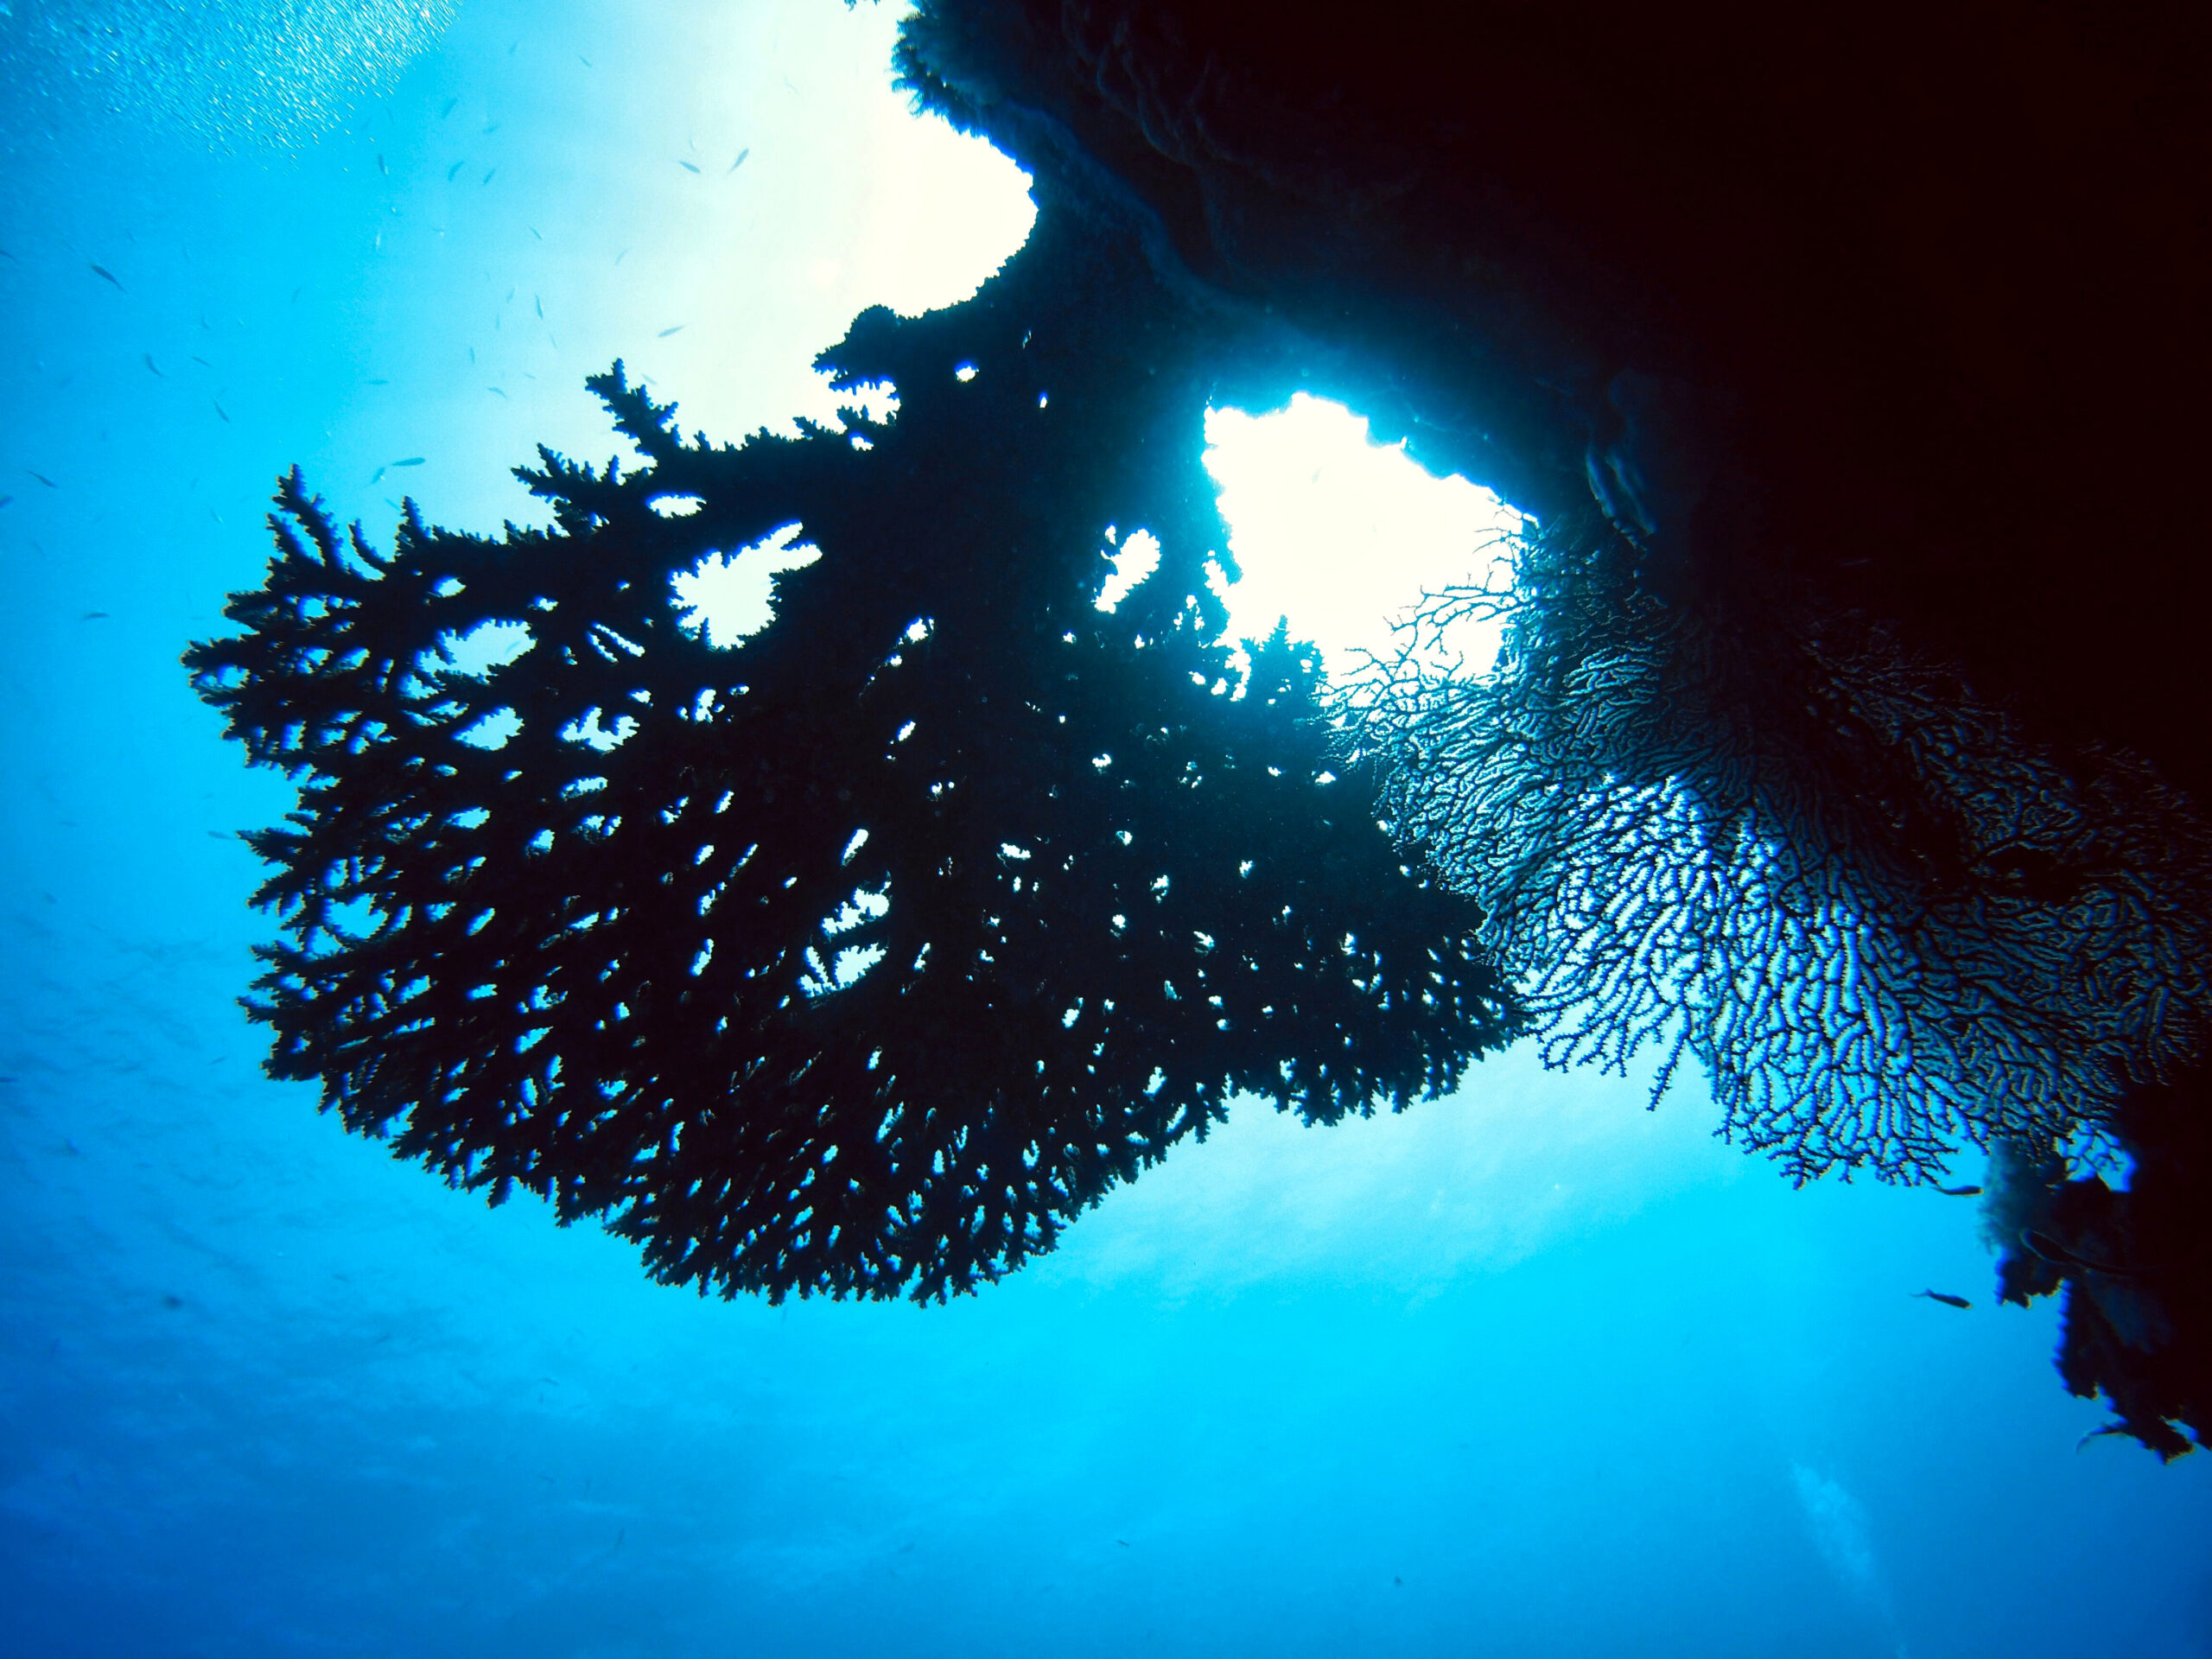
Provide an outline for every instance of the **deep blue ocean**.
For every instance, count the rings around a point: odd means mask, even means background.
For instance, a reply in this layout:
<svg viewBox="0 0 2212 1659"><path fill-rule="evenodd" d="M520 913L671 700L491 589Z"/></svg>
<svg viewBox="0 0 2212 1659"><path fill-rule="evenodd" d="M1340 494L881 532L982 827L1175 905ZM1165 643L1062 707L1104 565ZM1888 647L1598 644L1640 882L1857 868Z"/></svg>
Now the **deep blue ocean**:
<svg viewBox="0 0 2212 1659"><path fill-rule="evenodd" d="M1477 1067L1458 1096L1332 1129L1306 1129L1257 1103L1085 1217L1053 1257L950 1306L710 1300L648 1283L629 1248L524 1199L492 1211L318 1115L312 1090L263 1077L264 1035L238 1007L271 923L248 908L257 864L236 835L288 810L282 780L248 772L177 663L266 563L266 496L289 464L385 546L403 491L438 522L491 531L535 507L506 474L541 442L596 460L617 448L582 379L619 354L717 436L830 409L808 361L870 302L916 309L959 300L1020 241L1027 209L1012 165L912 114L888 82L894 12L823 0L434 0L428 5L14 0L0 22L0 1650L16 1655L827 1656L2171 1656L2212 1654L2212 1455L2163 1467L2056 1378L2056 1306L1999 1309L1973 1202L1834 1180L1802 1190L1712 1136L1713 1109L1690 1079L1647 1112L1648 1078L1547 1074L1522 1051Z"/></svg>

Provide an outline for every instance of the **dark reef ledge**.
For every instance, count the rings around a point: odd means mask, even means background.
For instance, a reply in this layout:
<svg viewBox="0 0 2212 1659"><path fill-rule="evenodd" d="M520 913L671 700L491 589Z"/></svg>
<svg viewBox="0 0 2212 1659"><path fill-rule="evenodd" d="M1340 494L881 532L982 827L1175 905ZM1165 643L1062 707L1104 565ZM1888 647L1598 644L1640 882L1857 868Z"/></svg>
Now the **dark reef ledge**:
<svg viewBox="0 0 2212 1659"><path fill-rule="evenodd" d="M2212 586L2201 506L2208 429L2211 16L2187 7L1841 6L1418 3L1302 10L1230 0L930 0L906 28L903 67L928 104L1116 205L1167 281L1222 314L1280 327L1303 383L1352 402L1433 468L1463 472L1557 524L1603 516L1625 565L1604 626L1522 640L1522 660L1570 669L1625 642L1678 665L1643 686L1643 737L1601 753L1553 743L1593 779L1672 776L1794 850L1801 879L1841 868L1870 902L1913 914L1892 931L1906 976L1918 961L1940 982L1921 1028L1980 1023L1998 1041L1950 1040L1945 1128L1998 1147L2003 1290L2016 1300L2069 1287L2063 1376L2078 1393L2107 1392L2128 1429L2170 1458L2212 1426L2212 1165L2207 1162L2208 665L2202 641ZM1451 849L1452 812L1421 809L1456 786L1496 837L1499 790L1467 787L1477 738L1558 739L1558 721L1466 721L1412 697L1397 752L1403 814ZM2087 1126L2133 1155L2133 1191L2067 1179L2056 1146ZM2007 1007L1974 984L2063 956L2078 963ZM2020 1053L2095 1053L2022 1107ZM1807 1166L1804 1145L1746 1108L1731 1127ZM1688 1046L1727 1092L1726 1043L1692 1023ZM1835 1158L1924 1175L1895 1144ZM2088 967L2120 911L2120 971ZM1592 934L1554 926L1520 943L1592 946ZM1435 739L1456 722L1472 734L1441 771ZM1942 1032L1907 1058L1941 1072ZM1498 923L1500 897L1457 868ZM1746 944L1730 964L1772 971ZM1783 967L1818 976L1818 950Z"/></svg>

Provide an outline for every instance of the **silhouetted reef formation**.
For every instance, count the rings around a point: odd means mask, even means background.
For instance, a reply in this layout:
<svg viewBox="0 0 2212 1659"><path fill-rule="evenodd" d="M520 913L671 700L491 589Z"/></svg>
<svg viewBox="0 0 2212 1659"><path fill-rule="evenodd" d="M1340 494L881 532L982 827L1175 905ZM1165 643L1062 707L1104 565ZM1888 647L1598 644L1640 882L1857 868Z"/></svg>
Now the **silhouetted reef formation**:
<svg viewBox="0 0 2212 1659"><path fill-rule="evenodd" d="M280 1075L316 1079L348 1123L495 1197L515 1181L639 1241L659 1277L734 1289L943 1296L1048 1249L1065 1220L1251 1089L1320 1121L1448 1086L1484 1049L1533 1027L1554 1061L1620 1066L1651 1042L1709 1076L1732 1135L1803 1179L1831 1169L1928 1182L1961 1141L1997 1147L2005 1293L2069 1294L2063 1372L2165 1456L2202 1432L2211 1338L2202 1188L2212 952L2200 473L2207 375L2205 20L2175 11L1884 4L1834 11L1481 3L1325 12L1203 0L928 0L903 26L899 69L920 101L997 143L1036 177L1032 241L971 302L913 322L871 312L825 359L844 386L895 385L896 418L709 448L615 373L595 382L645 465L529 472L556 526L488 541L404 522L392 556L340 537L296 477L279 496L277 563L190 664L253 757L302 779L294 825L256 838L285 930L259 988ZM1301 387L1348 401L1427 464L1486 483L1538 518L1504 586L1435 595L1421 630L1488 610L1507 626L1497 673L1447 673L1419 651L1377 664L1349 701L1287 638L1261 643L1238 696L1205 572L1224 543L1200 456L1208 403L1269 408ZM738 650L714 651L683 620L671 575L795 524L823 556L778 579L776 621ZM1106 525L1156 534L1161 566L1109 615L1096 610ZM444 645L491 621L527 626L527 650L480 675L454 669ZM2093 1173L2100 1150L2135 1162L2124 1194Z"/></svg>
<svg viewBox="0 0 2212 1659"><path fill-rule="evenodd" d="M2198 1102L2171 1090L2145 1089L2132 1093L2120 1112L2117 1132L2135 1162L2128 1185L2115 1191L2094 1175L2069 1179L2063 1160L2050 1143L2001 1143L1993 1159L1985 1215L1991 1242L1999 1249L1999 1288L2004 1300L2023 1305L2064 1288L2065 1300L2059 1370L2071 1392L2086 1398L2102 1393L2111 1402L2117 1425L2169 1460L2193 1446L2172 1425L2184 1425L2201 1444L2212 1431L2212 1236L2203 1220L2212 1199L2212 1122Z"/></svg>
<svg viewBox="0 0 2212 1659"><path fill-rule="evenodd" d="M489 540L404 521L391 556L339 536L296 474L282 486L269 581L228 609L245 633L194 648L188 664L251 756L302 780L293 825L251 836L290 942L268 948L255 1013L276 1029L275 1073L316 1081L348 1125L496 1199L513 1182L639 1242L656 1276L709 1287L942 1298L1049 1249L1067 1219L1251 1091L1319 1122L1445 1090L1515 1026L1513 1000L1477 939L1474 906L1434 883L1375 820L1373 778L1331 756L1316 712L1317 657L1276 632L1237 685L1205 568L1225 544L1203 456L1202 333L1132 251L1050 203L1029 255L969 303L912 321L871 310L823 360L841 387L895 386L896 417L716 447L690 438L617 369L593 382L645 464L595 470L549 453L524 478L556 524ZM671 577L796 524L821 556L776 577L774 621L736 649L716 649L687 622ZM1109 613L1097 609L1109 524L1158 537L1160 565ZM455 669L448 647L488 624L526 626L526 647L480 673Z"/></svg>
<svg viewBox="0 0 2212 1659"><path fill-rule="evenodd" d="M1707 1073L1732 1139L1770 1152L1799 1180L1839 1167L1934 1183L1962 1140L2072 1140L2102 1125L2124 1087L2187 1075L2212 995L2212 841L2177 791L2122 756L2072 771L1945 665L1915 658L1895 630L1862 614L1820 611L1779 585L1762 597L1764 628L1723 631L1707 607L1662 601L1637 581L1637 550L1590 505L1522 538L1510 582L1446 589L1430 601L1407 651L1364 676L1351 720L1363 753L1383 759L1389 815L1485 912L1484 938L1512 968L1551 1063L1620 1069L1648 1042L1671 1047L1659 1087L1686 1056ZM1496 672L1467 676L1432 643L1471 614L1503 619L1506 646Z"/></svg>
<svg viewBox="0 0 2212 1659"><path fill-rule="evenodd" d="M2212 1000L2212 764L2201 636L2211 595L2197 500L2212 312L2204 305L2212 19L2174 8L1860 5L1816 10L1585 3L1382 4L1351 14L1218 0L930 0L905 29L902 67L926 100L1026 161L1086 180L1179 293L1281 343L1247 401L1301 385L1350 401L1426 462L1495 486L1542 521L1505 591L1438 595L1424 628L1486 608L1508 623L1507 659L1488 682L1439 672L1416 653L1376 667L1351 742L1383 779L1390 815L1477 903L1554 1058L1617 1064L1654 1040L1708 1072L1734 1135L1803 1176L1837 1167L1927 1181L1960 1140L2133 1151L2139 1187L2180 1142L2124 1128L2124 1103L2161 1098L2178 1122L2212 1116L2203 1052ZM2094 1378L2163 1451L2155 1402L2202 1399L2202 1347L2069 1338L2069 1379ZM2203 1319L2204 1297L2171 1281L2160 1300L2177 1328Z"/></svg>
<svg viewBox="0 0 2212 1659"><path fill-rule="evenodd" d="M2194 793L2205 785L2200 625L2208 596L2196 501L2212 327L2202 274L2212 266L2212 112L2201 96L2212 20L2190 8L1878 3L1785 9L1502 0L1294 9L1228 0L932 0L905 28L904 67L928 100L1033 164L1096 169L1146 221L1147 245L1202 287L1295 324L1382 434L1547 517L1608 484L1676 586L1778 569L1903 623L1990 698L2027 710L2056 738L2134 748Z"/></svg>

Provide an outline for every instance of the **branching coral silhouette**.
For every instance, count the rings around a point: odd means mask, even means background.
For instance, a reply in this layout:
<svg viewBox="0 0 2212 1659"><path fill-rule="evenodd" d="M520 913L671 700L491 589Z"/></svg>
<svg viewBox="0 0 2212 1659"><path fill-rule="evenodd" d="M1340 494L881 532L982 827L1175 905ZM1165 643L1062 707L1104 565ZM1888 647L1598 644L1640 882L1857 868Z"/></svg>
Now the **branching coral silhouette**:
<svg viewBox="0 0 2212 1659"><path fill-rule="evenodd" d="M1934 1179L1962 1138L2075 1141L2105 1129L2129 1087L2171 1083L2202 1052L2212 985L2212 836L2179 797L2122 754L2044 750L1952 673L1918 660L1866 619L1767 594L1664 601L1636 578L1639 550L1595 512L1546 524L1519 547L1510 582L1433 595L1395 659L1376 663L1349 698L1353 746L1382 767L1393 816L1486 912L1484 938L1516 973L1551 1063L1624 1065L1644 1044L1668 1046L1661 1088L1685 1055L1708 1074L1730 1135L1773 1154L1796 1179L1860 1166L1906 1181ZM1459 622L1503 619L1506 648L1493 673L1467 672L1437 649Z"/></svg>
<svg viewBox="0 0 2212 1659"><path fill-rule="evenodd" d="M281 487L269 580L229 607L243 634L194 647L188 664L252 757L301 780L300 810L251 842L276 868L261 893L289 938L268 948L255 1013L276 1031L275 1072L316 1081L345 1122L470 1188L543 1193L563 1221L603 1214L662 1279L721 1288L941 1298L1050 1249L1067 1219L1185 1136L1203 1136L1238 1089L1323 1121L1446 1089L1516 1018L1466 901L1432 883L1376 824L1371 779L1332 756L1316 713L1317 656L1276 632L1236 685L1205 566L1224 543L1206 474L1192 324L1129 253L1049 213L1025 257L967 304L913 321L870 311L823 361L841 388L895 387L896 415L720 448L690 437L616 368L592 382L645 464L595 469L550 453L523 477L555 522L493 540L426 527L410 505L391 555L339 534L296 473ZM733 650L702 637L671 578L795 525L821 557L776 577L773 623ZM1097 608L1109 524L1158 537L1160 567L1109 613ZM527 634L512 661L465 672L451 648L489 624Z"/></svg>

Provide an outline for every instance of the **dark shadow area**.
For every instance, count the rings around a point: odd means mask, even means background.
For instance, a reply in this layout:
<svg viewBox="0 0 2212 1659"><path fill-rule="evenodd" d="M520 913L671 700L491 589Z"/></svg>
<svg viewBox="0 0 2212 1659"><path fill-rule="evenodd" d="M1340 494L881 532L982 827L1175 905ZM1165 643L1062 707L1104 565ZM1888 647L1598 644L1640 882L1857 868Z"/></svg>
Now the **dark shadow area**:
<svg viewBox="0 0 2212 1659"><path fill-rule="evenodd" d="M905 68L926 99L1024 158L1090 178L1173 284L1281 330L1300 378L1349 398L1430 467L1486 482L1545 521L1510 592L1440 595L1426 625L1483 607L1508 622L1508 666L1491 683L1383 664L1359 744L1453 887L1473 895L1555 1058L1614 1064L1655 1039L1711 1077L1733 1135L1802 1176L1836 1167L1931 1181L1959 1141L2128 1145L2145 1193L2187 1184L2181 1124L2203 1122L2212 884L2201 633L2208 595L2196 496L2206 370L2207 23L2183 10L1880 5L1753 13L1741 8L1386 4L1350 16L1253 5L938 0L907 27ZM2205 1391L2201 1347L2069 1338L2068 1378L2113 1394L2132 1427L2164 1452ZM2161 1303L2178 1327L2203 1328L2202 1252L2175 1248ZM2173 1103L2157 1133L2139 1123L2149 1098Z"/></svg>

